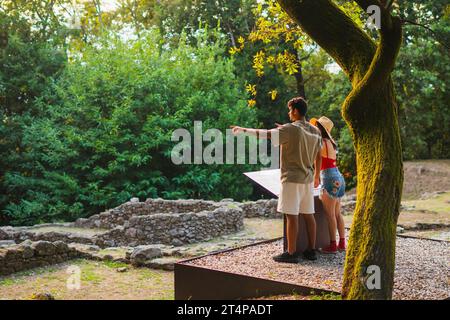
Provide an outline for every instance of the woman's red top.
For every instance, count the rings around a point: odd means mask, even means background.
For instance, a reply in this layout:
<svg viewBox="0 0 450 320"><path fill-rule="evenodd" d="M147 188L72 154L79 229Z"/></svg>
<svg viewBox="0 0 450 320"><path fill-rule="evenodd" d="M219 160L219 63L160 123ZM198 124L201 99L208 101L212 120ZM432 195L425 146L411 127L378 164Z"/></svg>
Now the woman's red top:
<svg viewBox="0 0 450 320"><path fill-rule="evenodd" d="M327 157L323 157L322 155L322 159L321 170L324 170L332 168L336 168L336 159L328 158L328 145L327 141L324 140L325 145L326 147Z"/></svg>

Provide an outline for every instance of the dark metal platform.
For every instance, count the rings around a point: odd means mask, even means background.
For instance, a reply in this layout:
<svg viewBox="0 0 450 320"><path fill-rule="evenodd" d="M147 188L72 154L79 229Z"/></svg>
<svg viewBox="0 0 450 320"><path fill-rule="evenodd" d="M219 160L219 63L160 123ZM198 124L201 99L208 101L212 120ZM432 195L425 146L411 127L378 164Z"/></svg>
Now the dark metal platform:
<svg viewBox="0 0 450 320"><path fill-rule="evenodd" d="M174 268L175 274L175 299L180 300L206 300L229 299L244 299L283 294L298 294L302 295L309 294L313 291L317 294L324 293L331 293L332 291L308 287L277 281L210 269L190 264L189 262L209 256L241 249L247 247L260 245L266 243L280 240L281 238L265 241L233 249L221 251L204 256L182 261L175 264ZM316 212L315 217L317 226L316 247L322 247L329 244L328 226L325 214L323 212L323 207L319 197L315 197L315 204ZM305 250L308 242L305 223L301 214L299 220L299 235L297 241L297 251L301 252ZM284 246L286 250L286 221L284 221Z"/></svg>
<svg viewBox="0 0 450 320"><path fill-rule="evenodd" d="M259 245L270 242L279 241L281 238L270 240L257 243L229 250L226 250L200 257L179 262L175 264L175 300L219 300L244 299L260 297L283 294L298 294L303 295L312 294L331 293L332 291L308 287L277 281L254 277L234 273L215 270L190 264L189 262L209 256L241 249L246 247Z"/></svg>

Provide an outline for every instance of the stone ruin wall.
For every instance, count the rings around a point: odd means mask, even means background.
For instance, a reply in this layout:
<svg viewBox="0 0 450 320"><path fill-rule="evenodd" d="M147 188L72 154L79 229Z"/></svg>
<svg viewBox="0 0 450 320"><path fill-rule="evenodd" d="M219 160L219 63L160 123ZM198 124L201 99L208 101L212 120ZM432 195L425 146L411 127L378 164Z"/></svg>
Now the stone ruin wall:
<svg viewBox="0 0 450 320"><path fill-rule="evenodd" d="M226 199L219 202L200 200L176 200L148 199L144 202L140 202L133 199L117 207L92 216L86 219L82 218L72 223L54 224L46 224L29 227L0 227L0 247L2 240L9 240L19 243L26 240L38 241L43 240L52 242L61 241L68 243L72 242L97 245L101 247L128 246L133 246L145 244L159 243L179 246L196 242L207 241L216 237L241 231L244 226L243 221L244 217L264 217L269 218L282 217L276 211L277 200L261 200L254 202L241 203ZM91 235L76 234L64 231L38 232L41 227L63 227L98 229L102 229L102 233Z"/></svg>
<svg viewBox="0 0 450 320"><path fill-rule="evenodd" d="M175 200L153 199L147 199L145 202L131 201L125 203L113 209L108 210L102 213L94 215L86 219L81 218L74 222L74 227L91 228L113 229L119 226L127 227L127 224L131 217L138 216L146 216L158 214L194 213L197 213L203 211L212 211L224 205L223 203L210 201L198 200Z"/></svg>
<svg viewBox="0 0 450 320"><path fill-rule="evenodd" d="M5 275L33 268L47 266L83 256L83 254L75 249L70 247L65 243L61 241L52 242L42 241L32 242L29 240L18 245L10 246L6 248L0 248L0 275Z"/></svg>
<svg viewBox="0 0 450 320"><path fill-rule="evenodd" d="M219 202L199 200L176 200L148 199L144 202L130 201L118 207L97 215L93 215L87 219L79 219L72 225L76 227L89 228L102 228L111 230L110 232L100 235L96 239L95 244L102 247L127 245L132 246L153 243L169 244L178 246L186 244L209 240L219 236L237 232L243 229L243 217L259 217L272 218L281 217L276 211L277 200L261 200L254 202L240 203L225 199Z"/></svg>
<svg viewBox="0 0 450 320"><path fill-rule="evenodd" d="M97 245L102 246L114 244L114 246L134 246L152 243L158 243L179 246L192 243L211 240L212 238L237 232L244 229L243 217L242 210L237 206L231 204L225 207L220 207L212 211L207 211L169 214L165 213L160 213L149 215L135 216L131 217L125 227L117 227L110 232L99 236L97 240ZM114 243L110 243L113 238Z"/></svg>

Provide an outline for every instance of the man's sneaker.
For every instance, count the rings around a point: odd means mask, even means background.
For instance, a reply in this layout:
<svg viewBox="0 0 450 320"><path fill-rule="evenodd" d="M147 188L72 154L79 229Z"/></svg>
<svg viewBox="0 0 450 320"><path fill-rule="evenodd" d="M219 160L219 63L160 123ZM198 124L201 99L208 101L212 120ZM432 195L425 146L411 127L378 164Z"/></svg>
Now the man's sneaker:
<svg viewBox="0 0 450 320"><path fill-rule="evenodd" d="M324 248L320 249L320 252L326 254L333 254L337 253L337 248L336 243L333 243L328 246Z"/></svg>
<svg viewBox="0 0 450 320"><path fill-rule="evenodd" d="M273 257L273 260L277 262L284 263L298 263L299 261L299 259L298 254L292 254L292 255L287 252L285 252L281 254Z"/></svg>
<svg viewBox="0 0 450 320"><path fill-rule="evenodd" d="M317 260L316 250L312 249L310 250L305 250L303 253L303 257L308 260L313 260L311 261Z"/></svg>

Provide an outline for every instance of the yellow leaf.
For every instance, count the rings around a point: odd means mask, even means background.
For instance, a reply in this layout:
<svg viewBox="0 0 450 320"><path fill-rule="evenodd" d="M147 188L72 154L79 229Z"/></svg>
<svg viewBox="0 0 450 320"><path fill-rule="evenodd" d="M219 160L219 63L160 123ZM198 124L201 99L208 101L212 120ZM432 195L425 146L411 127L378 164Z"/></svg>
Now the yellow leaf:
<svg viewBox="0 0 450 320"><path fill-rule="evenodd" d="M264 51L260 50L262 51L257 52L256 57L255 55L255 59L262 59L266 56L265 55Z"/></svg>
<svg viewBox="0 0 450 320"><path fill-rule="evenodd" d="M250 93L254 96L256 96L257 92L256 89L256 85L252 85L250 84L246 86L246 91Z"/></svg>
<svg viewBox="0 0 450 320"><path fill-rule="evenodd" d="M334 283L334 281L332 280L325 280L323 283L327 285L333 285Z"/></svg>
<svg viewBox="0 0 450 320"><path fill-rule="evenodd" d="M272 101L274 101L276 99L278 91L277 93L277 90L273 89L275 90L271 90L269 93L269 94L271 97Z"/></svg>
<svg viewBox="0 0 450 320"><path fill-rule="evenodd" d="M288 75L292 75L298 72L298 69L295 67L296 66L291 64L287 66L286 69L286 71L290 74Z"/></svg>
<svg viewBox="0 0 450 320"><path fill-rule="evenodd" d="M292 34L290 33L286 33L285 37L285 41L288 42L292 40L293 40Z"/></svg>
<svg viewBox="0 0 450 320"><path fill-rule="evenodd" d="M299 39L300 40L296 40L293 45L296 50L299 50L303 48L303 42Z"/></svg>

